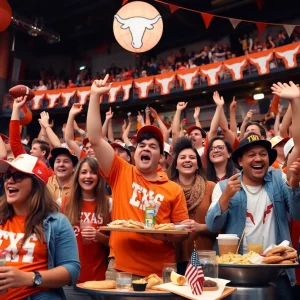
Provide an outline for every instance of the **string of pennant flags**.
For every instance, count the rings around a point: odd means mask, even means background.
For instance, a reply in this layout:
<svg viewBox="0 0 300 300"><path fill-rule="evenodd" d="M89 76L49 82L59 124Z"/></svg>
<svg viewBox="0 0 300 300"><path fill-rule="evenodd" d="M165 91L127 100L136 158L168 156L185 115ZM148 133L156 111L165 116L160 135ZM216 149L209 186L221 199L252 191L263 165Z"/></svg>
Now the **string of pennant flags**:
<svg viewBox="0 0 300 300"><path fill-rule="evenodd" d="M168 7L170 11L173 15L177 10L183 10L188 11L199 14L202 16L206 29L208 29L210 25L212 20L215 18L226 19L230 21L234 29L242 22L253 23L251 24L256 24L258 31L260 35L264 32L265 28L269 25L276 26L283 26L287 33L289 37L290 37L294 30L296 26L300 26L300 25L296 24L283 24L279 23L261 22L241 19L226 17L218 15L207 13L177 5L167 2L159 0L153 0L153 1L161 4ZM259 10L263 9L262 8L263 2L262 0L256 0ZM124 5L130 0L123 0L122 6L123 5Z"/></svg>

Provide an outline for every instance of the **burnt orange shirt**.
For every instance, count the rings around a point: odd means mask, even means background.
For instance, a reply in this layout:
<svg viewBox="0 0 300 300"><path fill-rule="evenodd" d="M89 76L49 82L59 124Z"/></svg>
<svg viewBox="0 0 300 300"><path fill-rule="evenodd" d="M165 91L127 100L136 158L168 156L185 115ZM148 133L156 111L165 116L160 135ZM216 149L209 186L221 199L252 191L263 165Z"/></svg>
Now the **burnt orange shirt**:
<svg viewBox="0 0 300 300"><path fill-rule="evenodd" d="M1 241L1 248L6 250L6 266L13 267L25 272L43 271L48 269L48 255L46 242L41 243L33 233L26 241L20 250L20 244L24 236L25 228L25 223L26 217L20 216L14 216L13 218L7 221L5 225L0 225L1 235L0 237ZM20 287L18 288L11 288L5 293L0 295L0 300L10 300L23 299L31 295L47 289L43 288Z"/></svg>
<svg viewBox="0 0 300 300"><path fill-rule="evenodd" d="M112 212L112 220L130 220L139 221L144 223L144 212L145 204L152 197L157 204L158 210L156 220L158 224L163 223L180 222L188 218L188 214L184 194L180 186L169 180L165 173L159 173L160 178L153 181L149 181L143 178L136 167L129 164L115 154L111 170L106 179L112 190L113 205ZM161 276L164 263L175 263L175 252L172 243L168 243L150 238L140 234L124 232L111 232L110 241L110 245L115 257L115 269L142 276L147 276L153 272Z"/></svg>
<svg viewBox="0 0 300 300"><path fill-rule="evenodd" d="M80 275L78 281L79 284L86 281L97 280L105 280L105 274L107 267L107 256L109 249L101 243L97 242L83 243L81 234L80 230L80 226L79 222L73 226L74 231L76 238L78 247L79 257L81 265ZM100 225L104 226L102 217L95 214L96 205L96 201L87 201L83 200L81 210L81 217L80 221L85 222L89 221L93 223L93 227L97 229ZM69 200L68 197L62 197L62 213L65 213L67 201Z"/></svg>

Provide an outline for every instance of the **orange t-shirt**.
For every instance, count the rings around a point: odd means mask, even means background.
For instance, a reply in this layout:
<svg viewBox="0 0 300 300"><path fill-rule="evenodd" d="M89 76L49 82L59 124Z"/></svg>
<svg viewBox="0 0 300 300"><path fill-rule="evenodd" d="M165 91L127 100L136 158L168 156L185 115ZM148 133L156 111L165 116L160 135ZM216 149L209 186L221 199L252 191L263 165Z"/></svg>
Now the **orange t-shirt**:
<svg viewBox="0 0 300 300"><path fill-rule="evenodd" d="M278 169L282 169L283 164L282 164L277 160L275 160L275 161L272 165L273 168Z"/></svg>
<svg viewBox="0 0 300 300"><path fill-rule="evenodd" d="M150 196L158 204L158 210L156 220L158 224L162 223L179 222L188 219L188 215L184 193L179 185L169 180L165 173L159 173L160 179L152 181L145 180L134 165L133 166L122 159L115 155L111 170L106 179L112 190L113 205L112 212L112 220L120 219L125 220L131 219L137 221L144 222L144 203L148 201ZM153 272L161 276L164 263L175 263L175 251L172 244L150 238L140 234L123 232L111 232L110 241L110 245L113 251L115 258L115 269L132 273L136 275L147 276Z"/></svg>
<svg viewBox="0 0 300 300"><path fill-rule="evenodd" d="M79 223L73 227L76 237L78 247L79 257L81 264L81 269L79 278L77 283L94 280L105 280L105 274L107 267L107 260L109 248L99 242L83 243L82 238L80 231L80 227ZM89 221L93 222L93 227L97 229L100 225L104 226L103 221L103 217L95 215L96 201L88 201L82 200L81 217L81 222ZM62 213L65 213L66 208L66 204L69 198L64 196L62 199Z"/></svg>
<svg viewBox="0 0 300 300"><path fill-rule="evenodd" d="M83 159L83 158L87 157L87 155L85 151L83 150L81 150L79 160Z"/></svg>
<svg viewBox="0 0 300 300"><path fill-rule="evenodd" d="M7 221L4 225L0 225L1 234L0 238L1 244L1 248L6 250L6 266L13 267L25 272L42 271L48 270L48 254L46 242L41 243L33 233L27 240L19 251L18 250L24 236L25 228L25 223L26 217L22 216L13 216L13 218ZM10 300L23 299L31 295L48 289L42 288L21 287L17 288L10 288L5 294L0 294L0 299Z"/></svg>

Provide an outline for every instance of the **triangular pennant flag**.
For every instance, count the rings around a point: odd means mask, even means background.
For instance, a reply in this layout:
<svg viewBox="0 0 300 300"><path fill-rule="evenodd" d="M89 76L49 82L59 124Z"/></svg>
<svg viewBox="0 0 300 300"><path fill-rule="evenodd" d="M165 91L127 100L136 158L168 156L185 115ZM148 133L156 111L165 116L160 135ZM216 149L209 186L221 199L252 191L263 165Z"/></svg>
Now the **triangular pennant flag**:
<svg viewBox="0 0 300 300"><path fill-rule="evenodd" d="M230 18L229 19L234 29L236 29L237 25L243 20Z"/></svg>
<svg viewBox="0 0 300 300"><path fill-rule="evenodd" d="M177 6L172 4L168 4L171 14L172 14L179 9L181 8Z"/></svg>
<svg viewBox="0 0 300 300"><path fill-rule="evenodd" d="M258 29L259 34L260 34L261 36L264 31L267 25L267 23L257 22L256 21L256 25Z"/></svg>
<svg viewBox="0 0 300 300"><path fill-rule="evenodd" d="M201 12L200 12L202 16L203 20L205 24L206 29L208 29L209 26L211 22L214 17L214 15Z"/></svg>
<svg viewBox="0 0 300 300"><path fill-rule="evenodd" d="M256 3L260 11L262 10L263 2L263 0L256 0Z"/></svg>
<svg viewBox="0 0 300 300"><path fill-rule="evenodd" d="M289 37L291 36L292 32L293 32L295 27L296 27L296 25L292 25L284 24L283 25Z"/></svg>
<svg viewBox="0 0 300 300"><path fill-rule="evenodd" d="M122 6L126 4L129 0L123 0L122 5Z"/></svg>

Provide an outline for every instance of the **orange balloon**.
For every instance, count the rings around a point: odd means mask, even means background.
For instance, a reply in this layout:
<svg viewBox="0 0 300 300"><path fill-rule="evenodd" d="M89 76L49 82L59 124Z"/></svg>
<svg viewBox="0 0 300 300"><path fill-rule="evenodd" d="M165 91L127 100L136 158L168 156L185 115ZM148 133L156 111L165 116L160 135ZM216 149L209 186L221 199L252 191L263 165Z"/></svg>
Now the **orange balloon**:
<svg viewBox="0 0 300 300"><path fill-rule="evenodd" d="M11 8L9 4L6 0L0 0L0 32L2 32L6 30L10 24L11 22L12 12Z"/></svg>
<svg viewBox="0 0 300 300"><path fill-rule="evenodd" d="M23 126L24 126L28 125L32 120L32 113L28 107L24 106L22 107L21 108L20 124Z"/></svg>

